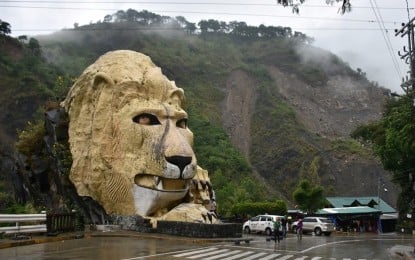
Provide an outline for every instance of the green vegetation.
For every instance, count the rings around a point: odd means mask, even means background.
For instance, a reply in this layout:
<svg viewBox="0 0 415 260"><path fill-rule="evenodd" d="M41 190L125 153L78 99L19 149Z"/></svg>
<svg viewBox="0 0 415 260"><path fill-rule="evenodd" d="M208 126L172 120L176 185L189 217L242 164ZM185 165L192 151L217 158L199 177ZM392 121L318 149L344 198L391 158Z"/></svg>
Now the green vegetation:
<svg viewBox="0 0 415 260"><path fill-rule="evenodd" d="M308 214L312 214L327 205L327 202L324 195L324 190L321 186L313 185L307 180L301 180L293 193L293 197L298 206L299 209Z"/></svg>
<svg viewBox="0 0 415 260"><path fill-rule="evenodd" d="M243 22L200 21L197 25L181 17L165 17L145 11L138 12L131 9L105 16L102 22L81 26L37 39L24 39L18 40L5 36L7 40L0 43L0 71L4 72L0 88L3 94L0 98L0 107L5 113L0 116L1 122L12 121L7 131L13 134L16 128L21 129L16 147L24 155L42 155L42 137L44 133L40 109L47 100L61 101L76 78L89 65L105 52L118 49L128 49L138 51L150 56L155 64L161 67L165 75L186 91L186 109L189 114L189 126L195 137L195 150L199 165L208 170L216 193L219 213L224 216L235 214L233 206L245 203L253 203L280 200L280 193L290 200L298 178L308 176L313 185L325 182L322 166L322 151L360 153L358 143L345 140L325 144L314 134L309 133L296 117L296 113L281 97L269 71L270 66L294 75L313 86L318 86L327 82L328 72L312 61L303 61L297 51L298 47L307 47L312 39L288 27L274 26L249 26ZM251 144L249 158L245 158L232 144L223 127L223 107L228 76L233 70L242 70L253 79L256 99L255 110L251 111ZM67 175L71 162L66 142L63 138L58 146L53 147L53 155L62 162L63 175ZM352 70L343 68L344 64L334 57L330 57L336 62L336 71L354 74ZM28 120L35 123L27 124Z"/></svg>
<svg viewBox="0 0 415 260"><path fill-rule="evenodd" d="M265 213L273 215L286 215L287 211L287 207L285 202L281 200L276 200L278 201L268 202L260 202L254 203L250 202L240 203L235 204L232 208L232 212L234 216L242 216L246 217L253 216L261 214L265 214Z"/></svg>
<svg viewBox="0 0 415 260"><path fill-rule="evenodd" d="M393 172L393 181L401 187L401 192L398 199L398 205L400 216L404 219L407 213L412 213L413 220L415 220L415 149L415 120L414 122L415 109L413 103L413 96L410 92L405 95L396 99L390 99L385 106L382 118L378 121L358 128L352 133L352 137L362 141L371 142L375 153L379 156L384 168Z"/></svg>

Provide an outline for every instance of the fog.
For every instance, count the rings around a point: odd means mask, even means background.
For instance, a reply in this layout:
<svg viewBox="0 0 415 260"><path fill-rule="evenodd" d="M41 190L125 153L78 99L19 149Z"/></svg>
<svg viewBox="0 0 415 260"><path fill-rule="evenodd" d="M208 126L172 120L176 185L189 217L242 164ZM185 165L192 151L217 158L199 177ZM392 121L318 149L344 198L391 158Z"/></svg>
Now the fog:
<svg viewBox="0 0 415 260"><path fill-rule="evenodd" d="M285 26L290 27L295 31L300 31L315 39L314 46L327 50L337 55L355 70L359 68L366 72L368 79L399 93L402 93L400 83L410 67L399 59L398 53L407 43L407 39L395 36L394 29L400 29L402 22L406 22L414 16L415 0L351 0L353 7L352 12L343 15L339 14L339 4L327 5L325 0L306 0L305 4L300 6L300 15L294 14L290 8L277 5L275 0L267 0L251 1L247 0L235 1L231 0L224 2L206 0L202 2L187 0L180 1L170 0L153 2L147 1L104 1L100 2L88 1L57 1L44 2L40 1L4 2L0 5L1 20L9 22L12 26L12 36L48 34L67 28L73 28L75 23L83 25L93 22L102 21L106 14L113 14L119 10L134 9L138 11L145 10L162 15L174 17L179 16L185 17L188 21L197 23L201 20L213 19L226 22L235 21L245 21L248 25Z"/></svg>

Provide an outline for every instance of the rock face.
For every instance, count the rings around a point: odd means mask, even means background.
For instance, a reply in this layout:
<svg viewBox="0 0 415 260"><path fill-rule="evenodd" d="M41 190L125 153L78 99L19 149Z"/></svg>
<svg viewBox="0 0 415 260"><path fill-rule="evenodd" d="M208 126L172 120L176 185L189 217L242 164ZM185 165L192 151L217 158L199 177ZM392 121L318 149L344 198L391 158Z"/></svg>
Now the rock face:
<svg viewBox="0 0 415 260"><path fill-rule="evenodd" d="M398 188L390 179L391 174L384 170L379 160L371 156L360 156L356 154L334 150L330 142L350 139L350 133L360 125L379 119L388 91L371 85L368 81L356 79L347 74L336 73L328 76L326 83L316 86L307 83L296 74L285 72L273 65L267 65L267 69L272 80L269 89L261 97L261 83L246 71L239 69L230 72L226 82L225 97L222 104L224 128L229 135L233 143L245 156L250 162L259 180L262 180L270 192L274 192L278 196L289 199L297 180L301 177L301 167L318 169L316 180L334 196L372 196L378 194L377 185L379 178L390 192L383 192L379 195L391 205L396 206ZM295 120L304 126L305 131L298 131L295 138L288 139L291 133L285 131L293 126L284 123L281 118L273 114L277 109L272 110L275 105L275 100L280 100L292 109ZM305 147L309 150L303 154L299 151ZM311 167L311 161L317 162ZM311 176L309 172L302 174Z"/></svg>
<svg viewBox="0 0 415 260"><path fill-rule="evenodd" d="M161 69L153 64L149 57L136 52L122 50L106 53L86 69L73 86L62 104L69 116L69 142L73 161L69 177L80 196L89 197L98 202L105 210L107 214L124 215L138 215L157 219L196 222L206 222L208 214L206 207L213 195L213 192L207 172L197 166L196 157L192 149L193 135L187 126L187 113L183 110L184 92L162 74Z"/></svg>

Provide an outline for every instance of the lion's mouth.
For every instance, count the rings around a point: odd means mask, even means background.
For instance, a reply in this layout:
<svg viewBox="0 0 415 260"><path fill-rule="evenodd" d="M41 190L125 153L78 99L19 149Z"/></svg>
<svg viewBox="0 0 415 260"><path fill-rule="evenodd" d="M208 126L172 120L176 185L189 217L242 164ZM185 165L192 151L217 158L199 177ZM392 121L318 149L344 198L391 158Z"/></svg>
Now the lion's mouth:
<svg viewBox="0 0 415 260"><path fill-rule="evenodd" d="M137 174L134 179L135 185L133 187L134 202L137 214L144 216L151 216L155 214L160 210L177 205L186 195L188 192L190 184L190 179L186 180L182 179L173 179L147 174Z"/></svg>
<svg viewBox="0 0 415 260"><path fill-rule="evenodd" d="M176 179L164 178L164 177L147 174L137 174L134 179L135 184L141 187L155 190L160 191L169 191L174 192L188 190L190 180Z"/></svg>

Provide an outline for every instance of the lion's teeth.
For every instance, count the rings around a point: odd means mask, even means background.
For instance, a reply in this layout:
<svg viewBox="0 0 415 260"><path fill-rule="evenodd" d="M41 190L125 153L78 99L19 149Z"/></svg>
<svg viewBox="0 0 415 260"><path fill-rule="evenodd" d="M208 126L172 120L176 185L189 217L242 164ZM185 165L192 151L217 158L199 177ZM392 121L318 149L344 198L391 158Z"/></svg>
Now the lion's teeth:
<svg viewBox="0 0 415 260"><path fill-rule="evenodd" d="M154 179L156 186L158 186L161 180L160 177L156 176L155 175Z"/></svg>
<svg viewBox="0 0 415 260"><path fill-rule="evenodd" d="M162 183L161 178L158 178L157 187L157 189L162 190L163 190L163 181Z"/></svg>

